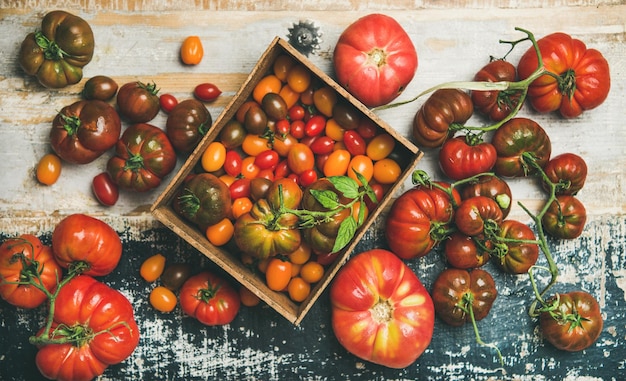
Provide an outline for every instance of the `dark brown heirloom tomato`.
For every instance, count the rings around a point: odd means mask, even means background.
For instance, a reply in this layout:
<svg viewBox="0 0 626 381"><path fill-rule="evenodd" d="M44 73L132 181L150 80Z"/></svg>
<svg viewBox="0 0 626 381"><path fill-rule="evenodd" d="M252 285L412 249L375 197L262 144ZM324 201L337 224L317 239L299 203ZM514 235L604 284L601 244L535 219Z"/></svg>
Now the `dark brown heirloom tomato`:
<svg viewBox="0 0 626 381"><path fill-rule="evenodd" d="M468 269L480 267L487 263L490 259L490 255L488 249L492 246L490 242L482 240L480 237L471 237L456 231L445 241L444 252L446 259L449 265L455 268L462 269Z"/></svg>
<svg viewBox="0 0 626 381"><path fill-rule="evenodd" d="M209 111L203 103L195 99L186 99L177 104L169 113L166 123L166 133L172 144L177 151L185 153L191 152L205 135L212 124L212 117Z"/></svg>
<svg viewBox="0 0 626 381"><path fill-rule="evenodd" d="M475 108L479 113L487 116L494 121L501 121L511 113L519 103L521 94L519 90L496 90L492 91L472 91L471 98ZM502 60L493 60L486 65L477 72L473 80L477 81L498 82L502 81L515 82L517 77L515 66L509 62Z"/></svg>
<svg viewBox="0 0 626 381"><path fill-rule="evenodd" d="M511 190L507 182L501 178L497 176L486 175L479 178L464 185L460 191L461 197L464 200L476 196L484 196L492 198L500 207L504 218L506 218L510 211L512 204L512 195Z"/></svg>
<svg viewBox="0 0 626 381"><path fill-rule="evenodd" d="M536 163L543 168L550 159L551 151L551 143L549 137L543 128L534 121L526 118L513 118L497 129L492 138L492 143L496 149L498 156L494 169L495 173L501 176L508 177L522 177L527 175L533 173L533 168L529 166L522 158L522 154L531 155L535 158Z"/></svg>
<svg viewBox="0 0 626 381"><path fill-rule="evenodd" d="M601 334L603 326L603 320L599 304L593 296L583 291L573 291L568 293L558 294L547 301L547 306L555 306L557 309L542 311L539 317L539 323L543 337L558 349L572 352L584 350L592 345Z"/></svg>
<svg viewBox="0 0 626 381"><path fill-rule="evenodd" d="M489 314L491 307L497 296L497 291L495 283L492 277L487 271L480 269L476 269L470 270L449 268L443 270L434 282L432 288L431 295L433 300L436 316L448 324L454 326L462 326L467 322L471 322L471 317L469 313L470 307L473 311L474 317L476 321L482 320Z"/></svg>
<svg viewBox="0 0 626 381"><path fill-rule="evenodd" d="M264 111L269 119L276 121L277 120L286 119L288 112L288 107L286 103L282 97L278 94L270 92L265 95L262 99L261 106Z"/></svg>
<svg viewBox="0 0 626 381"><path fill-rule="evenodd" d="M544 168L545 174L552 183L557 184L556 195L575 195L584 185L587 175L587 165L583 158L573 153L565 153L554 157L548 162ZM542 185L544 189L548 190L548 184L543 180Z"/></svg>
<svg viewBox="0 0 626 381"><path fill-rule="evenodd" d="M221 141L227 149L233 149L239 147L243 142L246 136L247 132L242 123L236 120L229 120L222 129L219 136Z"/></svg>
<svg viewBox="0 0 626 381"><path fill-rule="evenodd" d="M435 187L418 186L406 191L395 200L385 222L385 234L386 240L392 252L404 259L411 259L425 256L440 242L448 236L449 226L453 219L454 211L454 205L460 204L460 197L457 191L453 189L453 201L447 193ZM444 187L450 185L443 183L439 183Z"/></svg>
<svg viewBox="0 0 626 381"><path fill-rule="evenodd" d="M229 215L231 210L231 199L230 192L227 185L217 177L208 173L201 173L187 178L182 185L173 201L173 207L176 212L196 225L203 231L209 226L218 222Z"/></svg>
<svg viewBox="0 0 626 381"><path fill-rule="evenodd" d="M53 120L50 135L50 139L53 150L65 161L76 164L85 164L93 161L115 145L120 136L121 128L121 122L118 114L112 106L105 102L98 100L81 100L63 108Z"/></svg>
<svg viewBox="0 0 626 381"><path fill-rule="evenodd" d="M90 62L93 56L95 43L92 29L84 19L64 11L56 10L46 14L42 20L41 29L33 33L29 33L21 44L18 61L23 70L29 75L35 76L42 85L49 88L60 88L77 83L82 79L83 73L82 68Z"/></svg>
<svg viewBox="0 0 626 381"><path fill-rule="evenodd" d="M414 118L412 128L412 135L418 145L431 148L440 147L452 134L451 127L464 124L473 114L473 105L470 96L466 93L457 89L439 89L432 94L419 109Z"/></svg>
<svg viewBox="0 0 626 381"><path fill-rule="evenodd" d="M254 134L258 135L263 133L267 127L268 121L267 115L263 109L259 106L255 104L249 107L245 114L243 123L245 128L250 134Z"/></svg>
<svg viewBox="0 0 626 381"><path fill-rule="evenodd" d="M496 202L491 198L483 196L477 196L462 201L458 207L454 214L454 222L459 231L469 236L477 236L485 233L485 229L491 229L497 227L502 221L502 211Z"/></svg>
<svg viewBox="0 0 626 381"><path fill-rule="evenodd" d="M340 101L333 107L332 114L332 118L342 127L346 130L353 130L359 127L361 120L362 114L353 106L345 102Z"/></svg>
<svg viewBox="0 0 626 381"><path fill-rule="evenodd" d="M115 154L107 163L107 170L115 182L122 188L142 192L150 190L159 186L163 178L169 174L175 167L177 158L174 149L166 135L161 129L152 125L140 123L132 125L126 129L117 143Z"/></svg>
<svg viewBox="0 0 626 381"><path fill-rule="evenodd" d="M125 84L119 89L116 100L120 114L128 119L131 123L145 123L151 121L158 113L160 109L160 102L158 94L158 89L155 83L148 84L138 81Z"/></svg>
<svg viewBox="0 0 626 381"><path fill-rule="evenodd" d="M504 251L497 251L493 257L497 265L507 273L514 274L519 274L526 273L536 263L539 253L539 249L537 243L523 242L509 242L503 241L504 247ZM532 241L536 240L535 234L530 227L516 220L505 220L500 225L498 236L504 239L512 239L517 240Z"/></svg>
<svg viewBox="0 0 626 381"><path fill-rule="evenodd" d="M560 195L550 205L542 219L544 230L550 235L556 238L563 239L573 239L579 237L584 229L586 221L586 210L583 203L573 196L567 195Z"/></svg>
<svg viewBox="0 0 626 381"><path fill-rule="evenodd" d="M83 89L81 94L84 99L90 100L95 99L104 101L108 101L113 98L117 92L118 88L118 84L111 78L107 76L99 75L93 77L86 81Z"/></svg>

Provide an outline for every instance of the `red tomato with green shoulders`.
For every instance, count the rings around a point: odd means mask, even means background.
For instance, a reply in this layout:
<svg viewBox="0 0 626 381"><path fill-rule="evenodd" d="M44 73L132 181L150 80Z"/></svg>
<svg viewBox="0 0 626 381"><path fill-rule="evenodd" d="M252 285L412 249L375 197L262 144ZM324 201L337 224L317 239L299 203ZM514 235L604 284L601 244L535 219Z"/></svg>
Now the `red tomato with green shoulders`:
<svg viewBox="0 0 626 381"><path fill-rule="evenodd" d="M94 276L103 276L109 274L115 269L121 258L122 250L122 242L117 232L107 223L89 215L77 213L63 218L56 226L52 234L52 247L56 260L62 267L67 268L74 266L84 266L82 274Z"/></svg>
<svg viewBox="0 0 626 381"><path fill-rule="evenodd" d="M42 286L51 292L56 288L57 282L62 276L62 269L56 261L51 248L43 244L38 237L30 234L23 234L17 237L6 239L0 247L0 297L14 306L24 308L34 308L42 304L48 298L44 293L32 284L19 283L22 282L31 281Z"/></svg>
<svg viewBox="0 0 626 381"><path fill-rule="evenodd" d="M52 325L47 333L43 328L39 333L35 342L39 348L35 360L36 366L46 378L58 380L91 380L104 373L108 366L120 363L131 355L139 343L140 333L134 315L133 306L122 293L86 275L79 275L63 285L56 298Z"/></svg>
<svg viewBox="0 0 626 381"><path fill-rule="evenodd" d="M536 122L527 118L518 117L511 119L497 129L493 136L491 142L495 148L497 153L497 158L494 167L494 172L499 175L505 177L523 177L536 172L534 167L526 160L525 156L529 156L533 157L537 165L543 168L550 159L551 151L551 142L549 137L545 130Z"/></svg>
<svg viewBox="0 0 626 381"><path fill-rule="evenodd" d="M494 146L488 142L483 142L480 138L470 135L465 136L458 136L446 141L442 146L439 152L439 163L440 167L446 176L453 180L461 180L482 173L490 171L495 164L497 157L497 153Z"/></svg>
<svg viewBox="0 0 626 381"><path fill-rule="evenodd" d="M516 108L520 101L521 95L521 90L495 90L491 91L471 91L471 97L476 111L488 117L494 121L500 121L509 115ZM510 62L500 59L496 59L487 64L477 72L474 78L475 81L500 82L503 81L515 82L517 79L516 67Z"/></svg>
<svg viewBox="0 0 626 381"><path fill-rule="evenodd" d="M537 44L542 56L543 65L552 75L545 74L533 81L528 90L528 98L533 108L542 113L557 111L565 118L572 118L581 115L584 111L594 109L603 103L608 96L611 82L609 64L599 50L587 48L584 42L561 32L556 32L537 40ZM518 73L521 81L527 78L538 68L538 58L535 50L532 46L522 57L518 64Z"/></svg>
<svg viewBox="0 0 626 381"><path fill-rule="evenodd" d="M357 20L344 30L337 41L333 55L333 62L338 81L346 89L368 107L375 107L388 103L400 95L413 78L418 66L418 56L410 37L399 23L391 17L375 13L363 17Z"/></svg>
<svg viewBox="0 0 626 381"><path fill-rule="evenodd" d="M431 297L415 273L392 252L380 249L373 249L353 256L340 270L331 284L330 293L333 332L342 346L361 359L391 368L404 368L415 362L430 344L434 329L434 309Z"/></svg>
<svg viewBox="0 0 626 381"><path fill-rule="evenodd" d="M117 94L116 101L118 108L120 114L128 119L132 123L147 123L156 117L160 109L160 100L158 94L159 90L155 83L148 84L138 81L127 83L120 87Z"/></svg>
<svg viewBox="0 0 626 381"><path fill-rule="evenodd" d="M204 271L187 279L181 288L179 294L181 308L184 313L195 318L203 324L211 326L228 324L233 321L237 314L241 305L239 294L226 280L207 271Z"/></svg>
<svg viewBox="0 0 626 381"><path fill-rule="evenodd" d="M561 239L573 239L579 237L582 233L586 223L587 215L585 206L579 199L574 196L568 195L560 195L551 203L542 218L543 228L550 236Z"/></svg>

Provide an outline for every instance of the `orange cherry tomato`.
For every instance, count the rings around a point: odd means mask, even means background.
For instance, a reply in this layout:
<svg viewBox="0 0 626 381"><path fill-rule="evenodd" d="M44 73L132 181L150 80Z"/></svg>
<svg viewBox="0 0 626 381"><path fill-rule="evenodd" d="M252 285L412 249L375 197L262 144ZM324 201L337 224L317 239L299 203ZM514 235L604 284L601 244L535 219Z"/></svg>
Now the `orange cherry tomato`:
<svg viewBox="0 0 626 381"><path fill-rule="evenodd" d="M208 226L206 230L206 236L210 243L216 246L222 246L229 242L233 235L234 231L234 226L232 222L229 218L225 218L215 224Z"/></svg>
<svg viewBox="0 0 626 381"><path fill-rule="evenodd" d="M303 65L298 63L293 66L289 71L287 77L287 83L292 89L298 93L302 93L310 87L311 81L311 73L308 68Z"/></svg>
<svg viewBox="0 0 626 381"><path fill-rule="evenodd" d="M202 156L201 160L201 164L203 169L208 172L214 172L222 168L225 162L226 158L226 148L223 143L218 141L214 141L206 148Z"/></svg>
<svg viewBox="0 0 626 381"><path fill-rule="evenodd" d="M282 54L276 58L273 64L273 71L274 75L282 81L286 82L289 71L294 65L297 62L290 55Z"/></svg>
<svg viewBox="0 0 626 381"><path fill-rule="evenodd" d="M198 36L188 36L183 42L180 49L180 56L183 63L189 65L196 65L200 63L203 57L204 52L202 42Z"/></svg>
<svg viewBox="0 0 626 381"><path fill-rule="evenodd" d="M270 147L269 142L267 139L255 134L247 134L244 139L241 148L244 153L250 156L257 156L262 152L268 150Z"/></svg>
<svg viewBox="0 0 626 381"><path fill-rule="evenodd" d="M307 170L313 169L315 165L315 158L313 153L309 146L303 143L296 143L289 152L287 158L288 166L291 171L296 174L300 174Z"/></svg>
<svg viewBox="0 0 626 381"><path fill-rule="evenodd" d="M166 259L163 255L159 253L151 256L146 259L142 264L140 268L140 274L143 279L148 282L153 282L159 278L163 272L165 267Z"/></svg>
<svg viewBox="0 0 626 381"><path fill-rule="evenodd" d="M273 143L273 149L282 157L286 157L293 146L293 145L299 141L289 133L283 136L275 136Z"/></svg>
<svg viewBox="0 0 626 381"><path fill-rule="evenodd" d="M299 277L295 277L290 280L288 287L288 292L290 299L296 302L301 302L305 300L309 295L311 291L311 287L310 284Z"/></svg>
<svg viewBox="0 0 626 381"><path fill-rule="evenodd" d="M330 137L334 140L338 142L343 140L343 137L346 130L341 126L340 126L334 118L329 118L326 122L325 130L325 134Z"/></svg>
<svg viewBox="0 0 626 381"><path fill-rule="evenodd" d="M264 96L269 93L274 93L278 94L282 87L282 82L276 75L270 74L262 78L257 84L253 90L252 96L255 101L260 105Z"/></svg>
<svg viewBox="0 0 626 381"><path fill-rule="evenodd" d="M355 155L351 160L349 164L347 173L349 177L355 180L360 185L362 185L358 179L355 171L364 176L368 183L372 178L374 171L374 164L368 156L364 155Z"/></svg>
<svg viewBox="0 0 626 381"><path fill-rule="evenodd" d="M157 310L161 312L169 312L173 311L176 306L177 302L177 298L173 291L163 286L156 286L151 292L149 296L149 300L151 305Z"/></svg>
<svg viewBox="0 0 626 381"><path fill-rule="evenodd" d="M309 244L303 241L299 247L294 251L288 255L289 261L293 264L302 265L309 261L311 254L311 249Z"/></svg>
<svg viewBox="0 0 626 381"><path fill-rule="evenodd" d="M248 179L252 179L257 177L261 169L255 164L255 157L253 156L247 156L249 157L245 157L242 161L242 169L241 174L244 178Z"/></svg>
<svg viewBox="0 0 626 381"><path fill-rule="evenodd" d="M243 286L242 285L239 289L239 293L241 304L248 307L253 307L259 304L260 302L260 298L255 294L247 288Z"/></svg>
<svg viewBox="0 0 626 381"><path fill-rule="evenodd" d="M231 211L234 219L238 218L242 215L248 212L252 209L253 205L252 201L247 197L241 197L234 200L232 204Z"/></svg>
<svg viewBox="0 0 626 381"><path fill-rule="evenodd" d="M300 270L300 277L307 282L311 284L315 283L321 280L323 276L325 271L323 266L318 262L313 261L309 261L302 266Z"/></svg>
<svg viewBox="0 0 626 381"><path fill-rule="evenodd" d="M288 109L292 107L296 104L300 97L300 93L296 92L287 84L281 88L279 94L286 104Z"/></svg>
<svg viewBox="0 0 626 381"><path fill-rule="evenodd" d="M401 174L401 169L397 162L390 158L386 158L375 162L374 167L373 177L379 184L391 184L397 181Z"/></svg>
<svg viewBox="0 0 626 381"><path fill-rule="evenodd" d="M392 136L387 133L382 133L377 135L367 144L366 151L366 155L372 159L373 161L377 161L386 158L393 150L395 146L395 141Z"/></svg>
<svg viewBox="0 0 626 381"><path fill-rule="evenodd" d="M324 165L323 172L326 177L335 176L341 176L345 175L348 169L351 160L351 156L348 150L343 149L339 149L332 152L329 156Z"/></svg>
<svg viewBox="0 0 626 381"><path fill-rule="evenodd" d="M36 176L38 181L42 184L47 185L51 185L55 183L60 176L62 167L61 159L55 154L50 153L43 156L38 163L36 170Z"/></svg>
<svg viewBox="0 0 626 381"><path fill-rule="evenodd" d="M292 269L292 264L287 260L283 260L280 258L274 257L269 260L265 274L267 286L272 290L277 291L281 291L285 289L288 285L291 279Z"/></svg>
<svg viewBox="0 0 626 381"><path fill-rule="evenodd" d="M318 89L314 91L313 98L314 104L317 110L326 116L330 118L333 114L333 109L337 101L337 97L336 92L330 86L325 86Z"/></svg>

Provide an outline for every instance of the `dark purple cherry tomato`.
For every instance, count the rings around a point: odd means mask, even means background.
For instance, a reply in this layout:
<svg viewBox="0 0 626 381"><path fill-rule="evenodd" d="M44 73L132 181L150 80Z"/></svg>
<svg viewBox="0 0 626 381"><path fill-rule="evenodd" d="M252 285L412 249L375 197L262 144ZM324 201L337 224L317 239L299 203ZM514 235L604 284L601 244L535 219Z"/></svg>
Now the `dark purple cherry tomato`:
<svg viewBox="0 0 626 381"><path fill-rule="evenodd" d="M167 113L170 113L178 103L177 99L174 95L166 93L159 96L159 100L160 106L163 111Z"/></svg>
<svg viewBox="0 0 626 381"><path fill-rule="evenodd" d="M367 144L365 140L358 132L357 130L348 130L344 132L343 139L344 144L346 148L351 154L353 157L357 155L366 155L366 150Z"/></svg>
<svg viewBox="0 0 626 381"><path fill-rule="evenodd" d="M278 154L275 150L268 149L258 154L255 158L254 162L261 170L266 169L271 169L275 168L278 163L280 159Z"/></svg>
<svg viewBox="0 0 626 381"><path fill-rule="evenodd" d="M324 131L326 124L326 118L321 115L314 115L306 122L305 129L305 136L316 136L320 134Z"/></svg>
<svg viewBox="0 0 626 381"><path fill-rule="evenodd" d="M196 86L194 90L194 96L199 100L205 102L210 102L214 100L221 95L222 91L215 85L211 83L203 83Z"/></svg>
<svg viewBox="0 0 626 381"><path fill-rule="evenodd" d="M102 205L109 206L115 205L119 197L119 192L118 187L113 181L109 173L107 172L102 172L94 177L92 183L92 189L94 194L97 199Z"/></svg>
<svg viewBox="0 0 626 381"><path fill-rule="evenodd" d="M91 100L95 99L103 101L108 101L113 98L117 92L118 88L118 84L111 78L103 75L99 75L91 78L87 80L81 93L84 99Z"/></svg>

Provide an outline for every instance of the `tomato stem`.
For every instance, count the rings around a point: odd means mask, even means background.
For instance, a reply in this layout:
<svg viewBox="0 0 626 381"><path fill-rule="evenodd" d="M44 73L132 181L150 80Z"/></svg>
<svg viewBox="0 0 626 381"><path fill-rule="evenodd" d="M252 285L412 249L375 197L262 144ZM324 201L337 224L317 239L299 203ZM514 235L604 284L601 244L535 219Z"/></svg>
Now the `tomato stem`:
<svg viewBox="0 0 626 381"><path fill-rule="evenodd" d="M472 324L476 339L476 342L480 345L489 347L495 350L499 361L502 366L504 364L503 359L501 352L497 346L493 343L487 343L483 341L480 335L476 319L474 314L473 307L474 297L471 292L468 292L463 295L462 300L459 306L462 309L469 315Z"/></svg>

